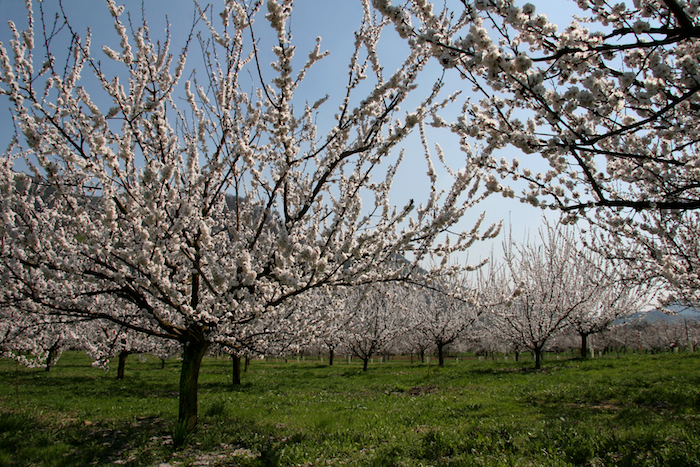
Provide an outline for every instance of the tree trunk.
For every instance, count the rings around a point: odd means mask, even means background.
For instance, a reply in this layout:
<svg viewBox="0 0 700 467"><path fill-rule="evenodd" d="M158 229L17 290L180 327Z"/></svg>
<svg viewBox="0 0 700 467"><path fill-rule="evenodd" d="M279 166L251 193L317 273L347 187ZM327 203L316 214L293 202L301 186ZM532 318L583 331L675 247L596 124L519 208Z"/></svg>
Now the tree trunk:
<svg viewBox="0 0 700 467"><path fill-rule="evenodd" d="M535 360L535 369L541 369L542 351L540 348L536 348L534 352Z"/></svg>
<svg viewBox="0 0 700 467"><path fill-rule="evenodd" d="M50 371L50 369L56 359L56 355L58 352L58 346L59 345L55 344L49 349L47 358L46 363L45 371Z"/></svg>
<svg viewBox="0 0 700 467"><path fill-rule="evenodd" d="M243 372L245 372L247 373L249 367L250 361L250 357L246 355L246 356L244 360L244 365Z"/></svg>
<svg viewBox="0 0 700 467"><path fill-rule="evenodd" d="M117 379L122 380L124 379L125 367L125 363L129 353L128 351L123 351L119 353L118 358Z"/></svg>
<svg viewBox="0 0 700 467"><path fill-rule="evenodd" d="M208 347L208 343L200 338L193 337L185 343L183 353L180 380L179 412L178 421L178 426L180 433L186 434L192 432L196 426L198 414L198 378L202 360Z"/></svg>
<svg viewBox="0 0 700 467"><path fill-rule="evenodd" d="M684 318L685 329L686 335L687 347L689 352L692 353L694 352L694 347L689 333L687 320L688 319Z"/></svg>
<svg viewBox="0 0 700 467"><path fill-rule="evenodd" d="M236 386L241 384L241 357L232 353L232 364L233 362L232 369L233 373L232 378L232 386Z"/></svg>
<svg viewBox="0 0 700 467"><path fill-rule="evenodd" d="M165 368L165 364L166 362L164 358L160 358L161 360L161 369L164 369Z"/></svg>
<svg viewBox="0 0 700 467"><path fill-rule="evenodd" d="M333 348L329 348L329 366L332 366L334 361L334 350Z"/></svg>
<svg viewBox="0 0 700 467"><path fill-rule="evenodd" d="M368 369L368 367L369 357L365 358L363 358L363 370L365 373Z"/></svg>
<svg viewBox="0 0 700 467"><path fill-rule="evenodd" d="M440 367L444 366L444 344L437 344L438 357L439 365Z"/></svg>
<svg viewBox="0 0 700 467"><path fill-rule="evenodd" d="M581 342L580 354L581 358L585 358L584 359L588 357L588 334L580 332Z"/></svg>

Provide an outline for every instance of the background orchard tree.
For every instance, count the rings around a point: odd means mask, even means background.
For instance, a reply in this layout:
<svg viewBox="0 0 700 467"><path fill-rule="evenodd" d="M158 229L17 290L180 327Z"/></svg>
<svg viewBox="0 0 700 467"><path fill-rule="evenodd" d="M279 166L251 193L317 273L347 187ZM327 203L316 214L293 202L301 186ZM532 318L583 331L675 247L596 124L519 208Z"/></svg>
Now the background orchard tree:
<svg viewBox="0 0 700 467"><path fill-rule="evenodd" d="M700 321L683 320L683 326L686 336L685 343L687 344L687 348L689 352L693 352L697 349L700 344Z"/></svg>
<svg viewBox="0 0 700 467"><path fill-rule="evenodd" d="M413 328L424 335L426 339L437 351L439 366L444 366L444 355L445 347L464 337L465 332L478 320L482 309L476 306L476 295L474 289L470 287L463 275L445 276L428 287L415 289L408 294L409 299L406 306Z"/></svg>
<svg viewBox="0 0 700 467"><path fill-rule="evenodd" d="M47 372L57 362L64 350L72 347L81 348L84 342L82 329L87 324L82 320L69 317L41 316L31 316L11 307L0 308L0 356L13 359L27 366L36 367L43 365Z"/></svg>
<svg viewBox="0 0 700 467"><path fill-rule="evenodd" d="M243 347L221 346L213 345L210 349L210 353L217 356L224 355L230 356L232 365L231 368L231 386L239 386L242 381L242 375L243 369L242 362L244 358L246 359L255 354L251 349Z"/></svg>
<svg viewBox="0 0 700 467"><path fill-rule="evenodd" d="M698 272L700 268L700 213L693 211L671 210L669 211L645 211L637 214L634 219L621 220L619 213L599 212L597 217L606 221L619 224L618 229L599 229L593 232L594 237L588 242L592 248L612 259L626 271L628 283L647 283L657 286L668 301L679 301L696 305L700 299L700 282Z"/></svg>
<svg viewBox="0 0 700 467"><path fill-rule="evenodd" d="M613 262L607 254L609 250L601 252L599 248L586 248L586 241L579 249L576 261L581 264L580 273L586 275L581 277L581 285L590 295L589 299L569 318L567 328L580 336L580 356L585 359L588 354L588 339L591 335L601 333L615 322L627 316L637 314L654 299L656 291L653 282L650 282L646 272L640 273L627 262ZM584 235L574 235L570 230L565 233L569 241L573 242Z"/></svg>
<svg viewBox="0 0 700 467"><path fill-rule="evenodd" d="M324 350L328 352L329 366L333 365L337 351L344 349L348 321L353 318L344 313L345 301L350 292L351 288L335 288L332 294L313 294L310 298L310 302L301 306L312 307L316 310L314 314L316 318L313 327L306 327L313 330L313 336L308 335L302 344L306 347L310 345L318 348L318 353L321 354Z"/></svg>
<svg viewBox="0 0 700 467"><path fill-rule="evenodd" d="M641 311L642 307L647 304L647 293L642 287L633 287L626 277L618 272L615 266L604 258L597 257L595 263L592 258L588 257L584 260L590 264L588 277L584 278L587 290L591 293L590 299L584 304L569 318L567 327L580 336L580 356L585 359L588 354L590 336L602 332L619 319ZM579 253L586 256L588 251Z"/></svg>
<svg viewBox="0 0 700 467"><path fill-rule="evenodd" d="M297 354L323 335L325 329L338 313L338 308L330 308L330 303L339 302L328 293L315 290L298 296L293 300L281 304L274 309L269 311L246 327L239 329L234 343L229 339L227 343L217 347L224 353L231 355L232 361L232 385L241 385L241 372L247 370L247 366L252 357L269 355L276 356L287 356Z"/></svg>
<svg viewBox="0 0 700 467"><path fill-rule="evenodd" d="M619 356L620 352L627 352L628 349L633 349L634 347L631 340L631 334L627 325L623 323L616 323L600 333L596 339L599 348L604 352L614 352Z"/></svg>
<svg viewBox="0 0 700 467"><path fill-rule="evenodd" d="M685 327L679 323L674 323L663 321L651 322L643 320L639 320L628 324L632 332L634 347L640 352L649 352L654 353L670 351L687 345L687 339Z"/></svg>
<svg viewBox="0 0 700 467"><path fill-rule="evenodd" d="M125 24L123 8L106 0L120 47L93 46L89 30L84 35L59 12L55 26L52 12L37 20L28 0L28 29L19 32L11 21L14 39L0 48L1 93L11 104L17 135L0 161L0 302L25 314L56 315L105 320L135 332L179 342L183 347L178 432L189 433L197 423L197 390L200 362L212 343L236 346L246 329L310 291L405 279L431 253L449 256L481 238L478 227L445 242L446 231L485 194L478 190L479 174L469 166L447 172L450 179L437 187L437 171L426 148L426 202L408 200L395 208L388 198L401 156L397 148L408 134L441 108L440 82L416 87L431 50L416 47L392 74L378 63L378 39L385 24L373 18L369 1L363 1L364 16L357 32L343 95L323 135L314 121L326 98L318 95L307 103L294 95L306 72L325 56L319 41L304 60L297 62L288 23L293 1L267 1L267 12L261 12L262 1L226 0L220 13L193 2L199 21L188 34L154 40L146 22ZM255 34L267 26L274 38L272 71L262 65ZM408 251L410 255L406 268L384 267ZM416 105L408 113L398 109L411 96ZM189 52L198 47L203 53L191 62ZM499 230L493 227L482 235L492 236ZM264 14L268 26L256 22Z"/></svg>
<svg viewBox="0 0 700 467"><path fill-rule="evenodd" d="M413 362L413 356L416 355L420 358L420 363L425 363L425 358L426 352L433 348L433 344L427 336L415 327L411 327L402 337L400 341L397 345L399 352L411 354L411 362Z"/></svg>
<svg viewBox="0 0 700 467"><path fill-rule="evenodd" d="M696 0L635 0L624 3L584 0L556 3L570 9L581 18L560 27L548 21L548 11L537 11L533 3L518 4L511 0L464 0L455 11L446 6L440 11L425 1L409 0L403 9L385 0L373 1L414 49L430 43L434 57L465 79L482 98L465 104L461 118L450 127L465 140L483 140L485 149L474 161L493 174L489 187L508 196L515 196L516 180L526 181L520 197L524 202L561 209L571 221L582 215L609 232L599 246L611 256L633 262L634 268L650 277L666 279L680 296L698 299L697 227L700 204L700 152L700 3ZM522 165L516 158L498 160L497 150L509 147L540 154L549 166L542 170L530 155ZM514 180L505 186L498 183L498 176Z"/></svg>
<svg viewBox="0 0 700 467"><path fill-rule="evenodd" d="M504 256L502 266L494 266L483 288L483 303L489 307L494 328L502 335L504 339L531 351L535 357L535 368L540 369L543 352L552 339L569 325L572 318L585 315L587 308L595 305L597 288L603 288L608 284L595 282L599 277L591 278L591 271L594 267L579 253L572 235L561 226L546 225L539 232L539 238L528 240L521 244L515 244L510 235L503 243Z"/></svg>
<svg viewBox="0 0 700 467"><path fill-rule="evenodd" d="M346 312L349 316L344 333L345 339L344 343L352 353L363 361L363 371L367 371L370 359L375 355L380 355L390 349L394 340L410 330L410 324L406 318L407 297L410 293L409 289L401 285L390 283L377 283L355 288L346 299Z"/></svg>
<svg viewBox="0 0 700 467"><path fill-rule="evenodd" d="M332 326L327 328L318 341L319 345L323 345L328 353L328 361L329 367L333 365L338 351L343 348L344 338L344 332L341 327Z"/></svg>
<svg viewBox="0 0 700 467"><path fill-rule="evenodd" d="M91 320L83 323L79 332L74 333L80 337L80 345L74 346L83 350L94 360L93 365L109 370L111 361L116 357L117 361L117 379L124 379L127 359L130 354L151 354L157 356L163 362L168 358L182 354L182 347L177 341L164 339L143 333L137 332L109 321Z"/></svg>

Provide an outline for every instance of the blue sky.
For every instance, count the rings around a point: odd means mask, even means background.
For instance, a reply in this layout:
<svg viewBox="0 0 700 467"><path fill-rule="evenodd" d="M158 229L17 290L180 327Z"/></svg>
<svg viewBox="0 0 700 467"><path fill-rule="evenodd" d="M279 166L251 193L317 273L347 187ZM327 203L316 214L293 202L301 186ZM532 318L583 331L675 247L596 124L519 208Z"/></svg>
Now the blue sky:
<svg viewBox="0 0 700 467"><path fill-rule="evenodd" d="M314 48L316 37L322 37L322 50L330 50L330 55L310 71L299 93L312 102L327 94L331 96L324 109L331 117L340 101L333 98L343 92L346 81L348 60L353 51L354 31L359 26L362 15L361 3L356 0L296 0L290 25L300 64L305 61L307 53ZM494 194L465 217L455 230L470 229L474 221L484 210L487 214L487 222L510 220L515 240L521 239L529 231L533 237L542 220L542 210ZM101 55L101 45L110 45L114 50L119 50L119 39L112 26L111 18L103 2L96 0L63 0L64 6L74 28L82 34L89 25L93 34L93 52ZM145 0L146 16L151 27L151 38L164 37L166 13L170 22L173 39L173 53L180 50L193 21L194 13L192 0ZM398 174L392 194L392 203L402 205L408 198L425 199L427 190L419 194L424 185L425 164L418 137L407 142L405 160ZM388 29L386 35L382 37L381 56L387 75L399 66L406 53L406 44ZM9 46L10 32L4 21L12 18L22 29L26 23L24 0L0 0L0 41ZM558 0L530 0L537 8L538 13L546 14L563 28L577 9L573 2ZM445 150L451 165L457 169L464 160L456 138L447 132L434 136ZM12 133L12 127L7 101L0 99L0 147L4 150ZM470 263L487 256L493 248L499 251L502 235L497 241L474 246L469 254ZM255 30L258 37L263 41L272 39L265 20L260 16ZM117 1L126 5L137 23L140 19L141 0ZM443 70L434 63L426 74L426 90ZM513 149L503 155L519 157L524 166L530 162L541 163L537 156L523 156ZM450 92L463 86L463 82L448 74L447 88ZM43 0L46 10L56 8L58 0ZM451 111L455 116L470 89L465 89L465 94ZM453 3L459 9L459 1L449 0L448 4ZM38 3L34 0L34 9L38 15ZM411 111L410 104L403 107L405 111ZM549 218L556 218L556 214L550 213Z"/></svg>

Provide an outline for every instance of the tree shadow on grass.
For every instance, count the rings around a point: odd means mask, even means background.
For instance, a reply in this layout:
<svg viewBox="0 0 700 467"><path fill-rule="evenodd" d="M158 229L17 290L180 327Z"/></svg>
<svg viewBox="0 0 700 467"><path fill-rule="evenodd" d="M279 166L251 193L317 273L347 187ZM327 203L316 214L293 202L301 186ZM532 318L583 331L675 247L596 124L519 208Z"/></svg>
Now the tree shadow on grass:
<svg viewBox="0 0 700 467"><path fill-rule="evenodd" d="M606 465L655 465L696 466L700 464L700 424L695 417L684 417L684 408L659 400L644 404L639 404L632 401L601 400L590 398L576 403L533 401L542 415L544 428L536 437L535 445L542 446L550 452L558 452L564 460L574 465L591 465L599 463Z"/></svg>
<svg viewBox="0 0 700 467"><path fill-rule="evenodd" d="M27 412L0 410L0 465L4 467L23 467L29 465L40 467L66 467L116 465L132 466L155 465L165 462L217 466L232 465L251 467L278 466L280 461L280 455L285 446L303 441L303 437L282 437L279 427L258 423L252 419L228 416L211 407L204 407L199 426L186 440L183 446L175 450L172 439L173 421L155 417L140 417L128 421L105 420L94 422L65 419L48 419L44 416Z"/></svg>
<svg viewBox="0 0 700 467"><path fill-rule="evenodd" d="M126 398L130 397L137 398L172 397L173 391L177 391L177 383L168 381L149 381L146 385L138 378L130 378L119 380L113 375L96 377L90 376L55 375L49 378L41 378L41 385L44 391L54 388L57 393L64 393L68 388L73 396L82 397L115 397ZM36 383L34 376L21 378L18 382L20 392Z"/></svg>
<svg viewBox="0 0 700 467"><path fill-rule="evenodd" d="M169 457L172 450L171 422L154 417L125 421L82 422L71 420L45 420L40 417L21 412L4 412L0 413L0 464L9 467L32 465L63 467L118 464L131 466L153 464L158 458Z"/></svg>

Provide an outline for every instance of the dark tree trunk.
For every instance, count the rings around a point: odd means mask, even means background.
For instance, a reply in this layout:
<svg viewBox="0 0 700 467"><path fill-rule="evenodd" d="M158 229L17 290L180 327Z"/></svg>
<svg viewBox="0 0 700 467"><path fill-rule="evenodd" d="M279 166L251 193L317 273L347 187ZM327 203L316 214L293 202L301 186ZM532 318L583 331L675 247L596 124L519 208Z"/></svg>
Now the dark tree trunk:
<svg viewBox="0 0 700 467"><path fill-rule="evenodd" d="M444 345L446 344L437 344L438 358L439 366L444 366Z"/></svg>
<svg viewBox="0 0 700 467"><path fill-rule="evenodd" d="M247 372L249 367L250 361L250 357L248 356L246 356L244 360L244 365L243 372Z"/></svg>
<svg viewBox="0 0 700 467"><path fill-rule="evenodd" d="M48 350L48 355L47 357L45 371L49 372L52 365L53 365L56 359L56 356L58 352L58 346L59 345L55 344Z"/></svg>
<svg viewBox="0 0 700 467"><path fill-rule="evenodd" d="M179 433L189 433L193 431L197 424L198 410L198 378L202 360L208 348L208 343L202 338L193 336L185 343L183 353L180 380L179 414L178 419Z"/></svg>
<svg viewBox="0 0 700 467"><path fill-rule="evenodd" d="M365 358L363 358L363 370L365 373L368 369L368 367L369 357Z"/></svg>
<svg viewBox="0 0 700 467"><path fill-rule="evenodd" d="M542 349L538 348L534 350L535 362L535 369L541 369L542 351Z"/></svg>
<svg viewBox="0 0 700 467"><path fill-rule="evenodd" d="M580 332L581 341L580 356L580 357L584 359L588 357L588 335L589 334Z"/></svg>
<svg viewBox="0 0 700 467"><path fill-rule="evenodd" d="M515 352L514 350L514 354L515 360L517 363L519 360L520 352L516 350Z"/></svg>
<svg viewBox="0 0 700 467"><path fill-rule="evenodd" d="M129 354L129 352L127 351L123 351L119 353L118 358L117 379L122 380L124 379L125 373L125 366L126 360Z"/></svg>
<svg viewBox="0 0 700 467"><path fill-rule="evenodd" d="M164 369L165 367L165 363L166 363L164 358L161 358L161 369Z"/></svg>
<svg viewBox="0 0 700 467"><path fill-rule="evenodd" d="M232 353L232 386L236 386L241 384L241 357Z"/></svg>
<svg viewBox="0 0 700 467"><path fill-rule="evenodd" d="M420 351L420 355L421 363L425 363L425 349L421 348Z"/></svg>
<svg viewBox="0 0 700 467"><path fill-rule="evenodd" d="M334 362L334 350L333 348L329 348L329 366L332 366Z"/></svg>

